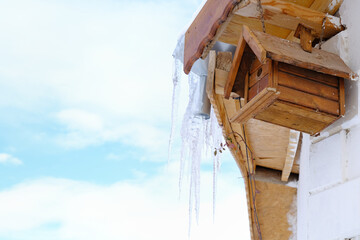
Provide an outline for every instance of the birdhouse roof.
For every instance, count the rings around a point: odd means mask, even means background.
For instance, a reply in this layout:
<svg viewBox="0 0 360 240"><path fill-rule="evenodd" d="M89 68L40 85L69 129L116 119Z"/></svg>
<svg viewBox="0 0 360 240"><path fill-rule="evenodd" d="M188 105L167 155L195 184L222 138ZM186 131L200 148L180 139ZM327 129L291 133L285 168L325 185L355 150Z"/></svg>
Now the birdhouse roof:
<svg viewBox="0 0 360 240"><path fill-rule="evenodd" d="M357 76L344 62L338 55L326 51L313 48L311 53L304 51L298 43L277 37L272 35L257 31L250 30L247 26L243 26L243 38L257 57L260 62L264 62L266 58L269 58L276 61L286 63L303 68L335 76L352 79Z"/></svg>

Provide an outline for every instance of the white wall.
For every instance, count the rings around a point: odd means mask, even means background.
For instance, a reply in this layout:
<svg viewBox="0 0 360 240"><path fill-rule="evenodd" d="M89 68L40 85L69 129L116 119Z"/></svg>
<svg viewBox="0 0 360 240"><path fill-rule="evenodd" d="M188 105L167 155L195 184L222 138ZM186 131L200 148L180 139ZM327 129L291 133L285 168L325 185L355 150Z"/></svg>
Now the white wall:
<svg viewBox="0 0 360 240"><path fill-rule="evenodd" d="M346 116L323 131L320 137L314 138L304 135L300 159L300 175L298 189L298 225L297 236L299 240L342 240L360 235L360 133L359 100L358 93L359 89L358 82L346 80ZM343 24L347 25L347 30L324 44L323 49L336 53L356 72L360 71L360 0L345 0L340 10L340 14Z"/></svg>

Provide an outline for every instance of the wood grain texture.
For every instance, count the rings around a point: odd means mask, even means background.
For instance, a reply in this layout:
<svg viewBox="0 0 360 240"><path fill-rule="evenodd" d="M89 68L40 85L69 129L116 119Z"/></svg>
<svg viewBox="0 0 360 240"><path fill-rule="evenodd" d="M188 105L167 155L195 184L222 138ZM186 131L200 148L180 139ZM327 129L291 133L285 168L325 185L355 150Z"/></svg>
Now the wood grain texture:
<svg viewBox="0 0 360 240"><path fill-rule="evenodd" d="M218 38L218 41L224 42L230 44L237 46L236 45L240 36L241 36L243 26L247 26L251 29L253 30L262 31L262 24L260 20L256 18L249 18L238 15L232 15L230 22L225 26L224 25L224 29ZM265 22L266 32L278 37L282 38L286 38L289 34L292 31L278 26L275 26L271 24Z"/></svg>
<svg viewBox="0 0 360 240"><path fill-rule="evenodd" d="M200 11L199 13L188 29L185 35L184 63L184 71L187 75L190 71L192 66L196 60L200 58L202 54L205 47L209 45L215 37L216 34L221 25L225 22L229 15L232 11L238 4L242 2L247 2L242 0L225 0L221 1L215 0L208 0Z"/></svg>
<svg viewBox="0 0 360 240"><path fill-rule="evenodd" d="M303 106L314 109L314 110L323 112L331 114L338 116L340 114L339 103L336 101L334 101L310 94L290 88L282 86L279 85L278 89L280 93L278 98L280 100L288 102L297 104L301 106Z"/></svg>
<svg viewBox="0 0 360 240"><path fill-rule="evenodd" d="M266 63L262 65L258 64L260 62L258 61L257 60L255 65L254 63L250 70L251 75L250 76L249 83L249 87L251 87L257 82L270 72L271 68L271 61L266 61Z"/></svg>
<svg viewBox="0 0 360 240"><path fill-rule="evenodd" d="M295 32L294 36L298 38L300 38L300 45L304 51L310 52L311 54L312 50L312 44L313 38L311 29L304 26L305 25L299 24Z"/></svg>
<svg viewBox="0 0 360 240"><path fill-rule="evenodd" d="M258 214L262 236L262 240L287 240L291 238L292 232L289 230L290 226L288 220L288 215L291 214L296 219L296 203L297 189L280 184L274 183L275 182L256 180L256 186L259 192L256 199L256 206L258 210ZM269 179L269 175L264 178Z"/></svg>
<svg viewBox="0 0 360 240"><path fill-rule="evenodd" d="M245 123L250 119L257 115L260 112L273 103L278 96L278 93L273 89L266 88L259 93L250 101L235 115L230 118L230 122L235 123L233 122L241 123Z"/></svg>
<svg viewBox="0 0 360 240"><path fill-rule="evenodd" d="M214 51L210 51L209 58L208 68L208 72L206 84L206 92L209 97L209 98L213 98L214 92L215 73L216 59L216 52Z"/></svg>
<svg viewBox="0 0 360 240"><path fill-rule="evenodd" d="M313 135L319 132L339 118L338 116L331 115L319 112L313 109L304 107L297 105L278 100L265 110L259 113L255 117L256 119L275 124L281 126L300 131Z"/></svg>
<svg viewBox="0 0 360 240"><path fill-rule="evenodd" d="M250 101L260 92L264 89L268 87L269 87L269 74L267 74L248 90L248 101Z"/></svg>
<svg viewBox="0 0 360 240"><path fill-rule="evenodd" d="M314 81L294 75L293 75L279 71L279 79L278 81L279 85L285 86L293 89L308 93L315 95L332 100L337 101L339 100L339 89L335 87L333 87Z"/></svg>
<svg viewBox="0 0 360 240"><path fill-rule="evenodd" d="M322 32L322 28L324 18L325 20L325 26L324 37L327 38L336 34L344 29L339 18L308 8L304 7L300 5L285 1L277 0L263 0L261 1L264 12L264 16L265 22L291 30L296 30L297 26L301 24L310 28L313 29L313 34L319 37ZM250 18L259 18L259 12L257 9L258 0L249 0L251 4L248 4L242 8L238 9L235 14Z"/></svg>
<svg viewBox="0 0 360 240"><path fill-rule="evenodd" d="M255 16L246 17L234 14L234 12L239 11L248 12L244 10L251 5L255 4L257 0L226 0L222 1L208 0L188 29L185 35L184 66L184 72L188 75L194 62L202 56L206 56L214 42L219 40L231 44L236 45L241 34L241 29L243 25L247 25L252 29L261 30L261 23L259 20L257 11L251 13ZM322 21L323 17L327 17L325 35L328 37L332 36L342 29L334 29L332 22L340 21L335 17L331 16L326 16L321 10L328 3L327 7L332 6L331 2L323 3L323 0L316 0L312 6L312 0L287 0L283 1L275 0L263 0L263 4L266 11L265 24L268 33L282 38L286 38L293 34L292 30L296 29L298 23L302 23L306 26L313 28L318 29L319 19ZM337 10L341 3L325 11L332 13ZM313 9L321 11L316 11L306 8L310 6ZM302 21L297 20L298 18Z"/></svg>
<svg viewBox="0 0 360 240"><path fill-rule="evenodd" d="M250 29L250 28L244 25L242 30L243 36L246 42L254 53L259 61L259 62L263 64L266 60L266 51L264 47L263 47L261 43L258 39Z"/></svg>
<svg viewBox="0 0 360 240"><path fill-rule="evenodd" d="M283 72L298 76L316 81L330 86L337 87L339 86L339 82L337 77L329 75L306 69L297 67L295 66L279 62L281 63L278 63L279 68L278 69Z"/></svg>
<svg viewBox="0 0 360 240"><path fill-rule="evenodd" d="M351 78L351 76L356 75L343 61L340 57L335 54L331 53L321 50L317 49L313 49L312 53L305 52L298 43L272 36L268 34L256 31L252 31L254 34L249 36L255 37L258 40L252 42L259 42L261 47L265 49L266 53L266 57L270 58L276 61L285 63L307 69L331 75L346 78ZM249 43L249 45L253 50L256 55L257 48L253 47ZM247 42L248 40L244 37Z"/></svg>
<svg viewBox="0 0 360 240"><path fill-rule="evenodd" d="M307 2L305 1L300 2L301 5L317 11L333 15L338 11L343 1L344 0L340 0L336 2L335 2L332 0L312 0ZM288 39L293 41L297 39L294 36L294 31L293 31L288 35L287 39Z"/></svg>

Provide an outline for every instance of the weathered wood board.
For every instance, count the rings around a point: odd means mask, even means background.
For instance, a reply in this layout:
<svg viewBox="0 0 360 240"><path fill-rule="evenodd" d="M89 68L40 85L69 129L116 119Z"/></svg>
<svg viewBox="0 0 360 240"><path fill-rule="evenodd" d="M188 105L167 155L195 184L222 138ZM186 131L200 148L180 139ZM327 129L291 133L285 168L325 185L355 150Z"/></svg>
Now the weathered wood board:
<svg viewBox="0 0 360 240"><path fill-rule="evenodd" d="M236 45L241 34L241 29L243 25L247 25L252 29L261 30L261 24L258 11L251 11L245 10L256 8L257 0L238 0L232 1L228 0L222 1L208 0L188 29L185 35L184 68L185 73L189 73L194 62L202 56L206 56L211 47L217 40ZM325 37L332 36L343 29L338 18L323 13L328 12L334 14L341 4L336 4L331 9L327 8L332 4L327 0L282 0L262 0L264 11L265 9L265 20L266 30L269 34L283 38L292 38L294 31L299 23L301 23L314 29L314 33L320 33L323 19L325 18L326 29L325 30Z"/></svg>
<svg viewBox="0 0 360 240"><path fill-rule="evenodd" d="M258 193L256 196L256 205L262 237L263 240L271 240L275 239L280 240L289 240L293 233L291 230L292 226L288 219L296 219L296 204L297 188L286 186L285 184L281 184L280 179L281 172L275 173L271 170L263 169L258 169L255 177L256 186ZM292 222L296 224L296 221Z"/></svg>

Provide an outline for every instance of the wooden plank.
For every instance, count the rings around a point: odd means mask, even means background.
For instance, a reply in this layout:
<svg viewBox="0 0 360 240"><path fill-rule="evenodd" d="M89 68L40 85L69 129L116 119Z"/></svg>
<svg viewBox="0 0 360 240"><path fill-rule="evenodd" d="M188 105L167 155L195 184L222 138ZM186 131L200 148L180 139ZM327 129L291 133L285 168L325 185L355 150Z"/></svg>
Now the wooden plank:
<svg viewBox="0 0 360 240"><path fill-rule="evenodd" d="M336 34L344 29L339 18L314 10L289 2L277 0L263 0L261 1L264 12L264 16L265 22L291 30L296 30L297 26L301 24L310 28L314 30L314 35L319 36L322 32L322 27L324 18L325 20L325 24L324 37L327 38L332 36ZM257 10L258 0L249 0L251 3L235 11L235 14L250 18L259 18L259 11Z"/></svg>
<svg viewBox="0 0 360 240"><path fill-rule="evenodd" d="M313 49L312 53L310 53L303 51L299 44L288 40L278 38L265 33L253 31L254 35L261 44L266 51L266 56L276 61L282 62L297 66L303 68L327 74L340 77L347 78L352 78L353 76L357 76L343 61L340 57L335 54L317 49Z"/></svg>
<svg viewBox="0 0 360 240"><path fill-rule="evenodd" d="M294 89L304 92L308 93L336 101L340 100L339 99L339 91L337 88L326 85L300 77L279 71L279 85L285 86Z"/></svg>
<svg viewBox="0 0 360 240"><path fill-rule="evenodd" d="M337 116L325 113L319 112L313 109L286 102L280 101L282 100L277 100L277 101L273 103L271 107L274 109L281 111L290 115L300 116L317 121L327 123L327 124L331 123L339 117Z"/></svg>
<svg viewBox="0 0 360 240"><path fill-rule="evenodd" d="M302 5L305 7L321 12L327 13L331 15L334 15L338 10L343 1L344 0L336 0L338 1L330 0L315 0ZM294 31L293 31L288 35L287 39L292 40L294 40Z"/></svg>
<svg viewBox="0 0 360 240"><path fill-rule="evenodd" d="M292 130L291 130L289 134L289 143L288 145L286 157L281 177L281 181L287 182L289 178L291 171L292 170L295 157L298 146L300 134L300 132Z"/></svg>
<svg viewBox="0 0 360 240"><path fill-rule="evenodd" d="M215 71L215 93L220 95L224 95L224 90L225 86L228 76L229 72L216 68Z"/></svg>
<svg viewBox="0 0 360 240"><path fill-rule="evenodd" d="M209 99L214 97L214 78L216 62L216 52L214 51L210 51L209 58L208 68L208 72L206 86L206 91L209 98Z"/></svg>
<svg viewBox="0 0 360 240"><path fill-rule="evenodd" d="M269 87L269 74L267 74L259 81L249 89L248 96L248 101L249 101L254 98L257 94L267 87Z"/></svg>
<svg viewBox="0 0 360 240"><path fill-rule="evenodd" d="M258 60L256 61L257 63L253 65L250 71L251 75L250 76L249 83L249 87L251 87L257 82L270 72L269 70L271 69L271 61L268 59L265 64L261 65L258 65L259 61Z"/></svg>
<svg viewBox="0 0 360 240"><path fill-rule="evenodd" d="M255 119L250 119L245 125L248 140L255 152L256 156L256 162L260 161L264 159L276 159L273 161L279 160L279 163L273 162L274 166L280 165L279 170L283 170L282 169L286 155L286 151L288 142L289 129L284 127L279 126ZM232 124L234 126L241 124ZM274 167L268 166L272 169ZM276 141L273 140L276 139Z"/></svg>
<svg viewBox="0 0 360 240"><path fill-rule="evenodd" d="M288 219L289 216L296 218L296 207L297 192L297 188L288 186L284 183L280 181L280 172L272 170L259 168L255 176L256 182L256 187L259 193L256 199L256 207L258 211L258 216L260 224L262 236L262 239L267 240L286 240L291 239L292 232L291 229L297 226L290 226ZM267 174L270 172L278 172L275 174ZM293 181L297 181L294 177Z"/></svg>
<svg viewBox="0 0 360 240"><path fill-rule="evenodd" d="M343 116L345 115L345 92L344 79L340 78L339 81L339 96L340 100L339 98L340 111L340 115Z"/></svg>
<svg viewBox="0 0 360 240"><path fill-rule="evenodd" d="M238 42L234 57L228 77L224 90L224 95L225 99L229 99L238 71L242 58L246 45L246 43L243 37L241 37Z"/></svg>
<svg viewBox="0 0 360 240"><path fill-rule="evenodd" d="M252 63L251 67L250 68L250 75L254 73L254 72L258 70L258 68L262 66L263 64L256 58Z"/></svg>
<svg viewBox="0 0 360 240"><path fill-rule="evenodd" d="M339 86L339 82L337 77L326 74L321 73L314 71L298 67L284 63L279 62L278 64L279 66L279 70L283 72L289 73L295 75L309 79L326 84L330 86L337 87Z"/></svg>
<svg viewBox="0 0 360 240"><path fill-rule="evenodd" d="M247 43L258 59L261 63L264 63L266 59L266 51L260 42L254 34L248 27L244 25L243 28L242 33L243 31L243 37Z"/></svg>
<svg viewBox="0 0 360 240"><path fill-rule="evenodd" d="M299 106L295 106L278 100L265 110L257 114L255 118L263 121L275 124L292 129L304 132L313 135L319 132L336 120L338 117L330 115L322 114L313 110L304 108L299 108Z"/></svg>
<svg viewBox="0 0 360 240"><path fill-rule="evenodd" d="M283 100L284 101L293 103L320 111L338 116L340 114L339 105L337 101L334 101L330 100L314 95L309 94L301 91L296 90L286 87L282 86L278 86L278 91L280 92L279 96L279 100Z"/></svg>
<svg viewBox="0 0 360 240"><path fill-rule="evenodd" d="M263 90L258 94L241 109L236 115L231 117L230 122L246 123L249 119L254 117L255 116L265 108L269 106L272 102L273 103L278 96L278 94L275 89L271 89L267 88Z"/></svg>
<svg viewBox="0 0 360 240"><path fill-rule="evenodd" d="M226 0L222 1L214 0L208 0L203 7L188 29L185 34L184 62L184 71L187 75L190 71L192 66L196 60L200 58L206 46L210 45L216 34L221 25L225 22L232 10L242 2L247 2L240 0Z"/></svg>
<svg viewBox="0 0 360 240"><path fill-rule="evenodd" d="M261 21L257 18L249 18L237 15L232 15L230 22L227 25L221 33L218 39L218 41L224 42L230 44L237 46L236 45L240 36L242 33L242 27L245 25L249 27L251 29L259 31L262 31L262 25ZM285 38L288 36L291 31L287 29L267 23L265 23L266 31L266 32L270 34L278 37Z"/></svg>

